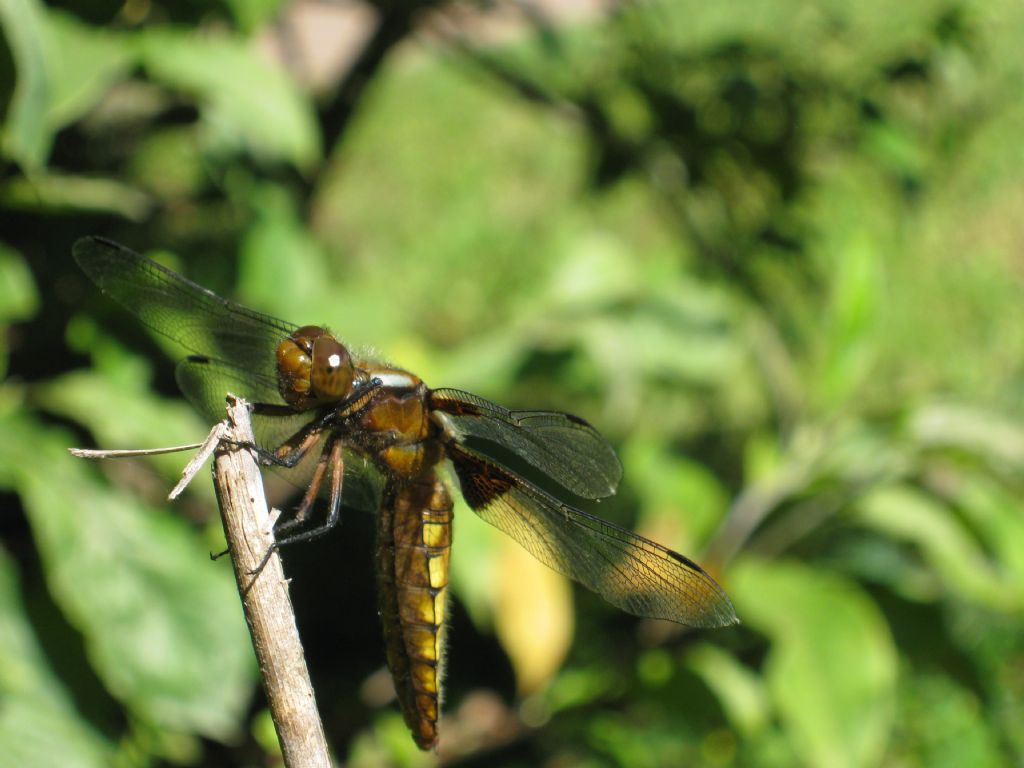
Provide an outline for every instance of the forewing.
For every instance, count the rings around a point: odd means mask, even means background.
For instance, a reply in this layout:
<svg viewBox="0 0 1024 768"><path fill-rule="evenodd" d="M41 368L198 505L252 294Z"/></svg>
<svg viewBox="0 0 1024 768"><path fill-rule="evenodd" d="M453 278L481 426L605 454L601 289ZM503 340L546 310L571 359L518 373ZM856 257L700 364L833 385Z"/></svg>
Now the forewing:
<svg viewBox="0 0 1024 768"><path fill-rule="evenodd" d="M493 445L506 449L550 477L575 495L592 499L603 498L614 494L622 475L622 468L614 449L589 423L572 415L547 411L511 411L470 393L452 389L438 389L431 392L431 405L446 414L448 424L459 440L469 443L468 447L494 458Z"/></svg>
<svg viewBox="0 0 1024 768"><path fill-rule="evenodd" d="M74 258L83 270L105 293L135 315L151 329L173 340L194 353L211 357L264 374L274 375L276 344L295 330L295 326L224 299L151 260L109 240L88 236L77 241L73 248Z"/></svg>
<svg viewBox="0 0 1024 768"><path fill-rule="evenodd" d="M597 593L616 606L637 616L665 619L695 627L717 627L738 623L730 599L713 579L694 562L654 542L563 503L523 479L488 461L485 457L463 446L453 446L449 451L466 502L481 517L510 536L542 562Z"/></svg>

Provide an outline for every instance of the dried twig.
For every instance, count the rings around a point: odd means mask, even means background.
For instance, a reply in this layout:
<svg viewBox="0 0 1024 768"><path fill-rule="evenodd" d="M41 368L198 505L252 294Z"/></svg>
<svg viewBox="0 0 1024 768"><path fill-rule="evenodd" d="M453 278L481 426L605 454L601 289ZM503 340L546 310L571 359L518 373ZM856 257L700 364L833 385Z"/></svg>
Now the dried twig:
<svg viewBox="0 0 1024 768"><path fill-rule="evenodd" d="M256 578L251 575L273 541L258 465L251 453L222 445L217 449L214 464L214 481L226 536L265 690L286 765L290 768L329 767L331 763L279 557L274 555ZM247 402L228 396L228 439L237 443L254 442Z"/></svg>

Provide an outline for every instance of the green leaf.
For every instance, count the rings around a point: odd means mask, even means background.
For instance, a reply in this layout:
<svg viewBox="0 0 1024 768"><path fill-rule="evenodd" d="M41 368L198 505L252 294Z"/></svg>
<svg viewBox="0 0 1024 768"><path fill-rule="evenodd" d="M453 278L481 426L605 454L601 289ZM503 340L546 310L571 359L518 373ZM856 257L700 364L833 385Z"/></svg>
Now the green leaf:
<svg viewBox="0 0 1024 768"><path fill-rule="evenodd" d="M975 768L993 768L1015 764L1012 760L1008 762L990 715L990 711L975 691L958 683L951 677L933 672L924 672L900 680L900 717L889 758L891 765L918 765L933 768L956 768L960 766ZM1019 726L1018 720L1013 727Z"/></svg>
<svg viewBox="0 0 1024 768"><path fill-rule="evenodd" d="M815 383L826 404L839 405L861 384L870 371L877 348L877 342L874 336L882 291L883 275L878 245L868 232L858 229L850 231L840 230L846 236L833 234L829 241L834 249L836 263L831 277L832 291L822 339L824 358L824 366Z"/></svg>
<svg viewBox="0 0 1024 768"><path fill-rule="evenodd" d="M47 114L47 127L54 132L80 118L93 108L115 82L123 78L135 62L136 56L129 36L113 34L101 28L83 23L70 14L50 10L45 17L48 36L48 66L50 93Z"/></svg>
<svg viewBox="0 0 1024 768"><path fill-rule="evenodd" d="M55 131L83 116L133 63L134 55L124 38L82 23L69 14L44 8L31 0L0 0L0 19L15 61L16 87L8 112L3 138L3 152L30 171L41 170L47 158Z"/></svg>
<svg viewBox="0 0 1024 768"><path fill-rule="evenodd" d="M257 157L273 161L284 160L307 172L319 158L321 151L313 106L283 71L260 56L253 47L231 38L201 37L188 32L163 28L151 28L140 33L142 62L151 78L198 101L212 146L234 150L245 149Z"/></svg>
<svg viewBox="0 0 1024 768"><path fill-rule="evenodd" d="M692 649L686 656L686 665L698 675L716 695L731 723L745 738L754 738L771 722L771 706L764 681L751 670L744 666L734 657L717 647L704 642Z"/></svg>
<svg viewBox="0 0 1024 768"><path fill-rule="evenodd" d="M202 193L202 189L207 181L208 161L203 155L196 135L201 131L193 124L151 129L136 145L130 161L130 170L128 174L132 181L164 202L172 204L179 201L192 200Z"/></svg>
<svg viewBox="0 0 1024 768"><path fill-rule="evenodd" d="M209 561L203 545L180 517L146 508L130 495L113 490L99 480L94 466L67 453L70 437L62 431L43 427L15 414L0 422L0 485L16 490L21 496L41 557L50 592L70 623L82 634L90 662L111 693L132 710L134 716L167 729L225 739L236 733L251 692L254 666L230 568Z"/></svg>
<svg viewBox="0 0 1024 768"><path fill-rule="evenodd" d="M91 728L75 708L74 702L47 664L46 658L35 637L21 601L14 565L4 551L0 549L0 696L4 704L0 708L0 751L4 764L21 768L46 768L57 765L67 768L103 768L113 763L114 747Z"/></svg>
<svg viewBox="0 0 1024 768"><path fill-rule="evenodd" d="M149 215L153 202L148 195L129 185L114 180L95 177L73 176L42 170L28 178L16 177L0 184L0 204L8 208L49 213L66 213L85 212L117 215L132 221L140 221Z"/></svg>
<svg viewBox="0 0 1024 768"><path fill-rule="evenodd" d="M990 607L1006 611L1019 610L1024 603L1024 589L1021 584L1001 578L976 541L951 510L927 495L905 485L890 485L870 492L857 506L858 519L889 536L916 545L927 562L949 588L971 601L979 602Z"/></svg>
<svg viewBox="0 0 1024 768"><path fill-rule="evenodd" d="M963 510L969 521L977 530L999 564L1002 574L1016 582L1018 592L1024 592L1024 517L1020 512L1020 504L1016 494L1012 490L1001 487L984 477L969 477L957 491L955 498L958 505Z"/></svg>
<svg viewBox="0 0 1024 768"><path fill-rule="evenodd" d="M241 245L239 264L239 291L246 301L278 316L295 319L298 324L320 322L329 304L336 300L330 284L323 248L307 231L290 196L283 189L266 184L249 192L250 202L257 210L256 222L248 229Z"/></svg>
<svg viewBox="0 0 1024 768"><path fill-rule="evenodd" d="M908 420L908 431L912 438L927 448L956 449L978 456L991 463L995 469L1006 472L1019 472L1024 466L1024 429L1018 419L1009 414L987 409L977 404L949 402L933 402L921 406L912 412Z"/></svg>
<svg viewBox="0 0 1024 768"><path fill-rule="evenodd" d="M866 153L883 167L912 178L922 176L927 169L928 154L925 147L909 126L903 125L889 121L874 121L868 129L864 140Z"/></svg>
<svg viewBox="0 0 1024 768"><path fill-rule="evenodd" d="M787 734L795 750L807 765L837 768L877 765L892 727L897 663L896 649L882 613L859 587L838 575L791 562L765 562L746 557L730 571L729 592L743 621L769 638L772 644L764 667L764 677Z"/></svg>
<svg viewBox="0 0 1024 768"><path fill-rule="evenodd" d="M283 0L226 0L225 4L231 11L238 25L244 32L251 33L257 31L270 22L277 16L284 4Z"/></svg>
<svg viewBox="0 0 1024 768"><path fill-rule="evenodd" d="M547 296L538 297L537 301L557 307L584 312L593 307L629 297L636 294L639 276L631 255L623 242L605 232L588 232L580 235L571 245L571 249L561 260L545 287Z"/></svg>
<svg viewBox="0 0 1024 768"><path fill-rule="evenodd" d="M2 153L28 169L34 169L43 165L49 153L52 136L47 127L47 111L51 93L46 71L47 49L42 5L32 0L0 0L0 27L5 37L15 64L16 80L13 94L5 115L2 136Z"/></svg>
<svg viewBox="0 0 1024 768"><path fill-rule="evenodd" d="M6 322L30 319L37 311L39 299L32 275L19 252L0 242L0 323Z"/></svg>
<svg viewBox="0 0 1024 768"><path fill-rule="evenodd" d="M715 294L701 295L701 290L682 282L662 283L658 294L642 302L629 301L627 311L605 314L582 328L588 348L593 356L608 365L625 368L633 378L639 375L693 385L721 386L740 373L744 358L731 324L728 306L716 300ZM565 322L564 316L553 316L554 324L559 331ZM637 344L636 339L643 339L644 344Z"/></svg>

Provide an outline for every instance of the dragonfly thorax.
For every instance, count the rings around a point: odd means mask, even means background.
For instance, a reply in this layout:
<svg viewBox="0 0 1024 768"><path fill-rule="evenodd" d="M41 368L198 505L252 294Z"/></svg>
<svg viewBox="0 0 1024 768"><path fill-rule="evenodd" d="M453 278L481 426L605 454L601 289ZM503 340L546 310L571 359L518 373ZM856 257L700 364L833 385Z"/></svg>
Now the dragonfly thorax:
<svg viewBox="0 0 1024 768"><path fill-rule="evenodd" d="M318 326L303 326L281 341L277 346L276 355L279 391L285 401L296 408L305 409L339 400L350 393L355 376L355 371L348 349L323 328Z"/></svg>

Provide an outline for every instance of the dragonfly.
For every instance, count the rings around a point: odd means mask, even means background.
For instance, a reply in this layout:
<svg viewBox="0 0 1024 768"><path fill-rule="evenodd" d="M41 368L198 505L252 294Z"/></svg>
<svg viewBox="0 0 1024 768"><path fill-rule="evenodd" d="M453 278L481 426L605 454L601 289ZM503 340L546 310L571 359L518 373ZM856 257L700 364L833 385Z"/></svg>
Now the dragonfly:
<svg viewBox="0 0 1024 768"><path fill-rule="evenodd" d="M451 388L432 389L413 373L354 352L323 326L292 324L229 301L144 256L101 236L77 240L72 254L83 271L105 293L157 333L169 338L191 353L176 365L176 383L193 406L212 421L222 420L228 391L253 402L254 447L265 464L275 465L306 490L296 508L274 527L276 540L262 562L278 547L323 536L339 522L342 507L373 504L377 509L376 565L379 606L388 664L403 717L417 745L427 751L437 745L453 512L452 487L456 483L465 502L478 516L511 537L542 563L588 588L627 613L702 628L724 627L739 622L730 600L714 579L691 559L576 507L580 500L599 500L615 494L623 471L614 449L588 421L565 413L540 410L510 410L471 393ZM326 512L320 522L312 515L317 498L326 496Z"/></svg>

